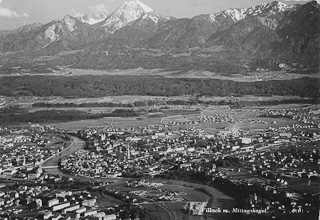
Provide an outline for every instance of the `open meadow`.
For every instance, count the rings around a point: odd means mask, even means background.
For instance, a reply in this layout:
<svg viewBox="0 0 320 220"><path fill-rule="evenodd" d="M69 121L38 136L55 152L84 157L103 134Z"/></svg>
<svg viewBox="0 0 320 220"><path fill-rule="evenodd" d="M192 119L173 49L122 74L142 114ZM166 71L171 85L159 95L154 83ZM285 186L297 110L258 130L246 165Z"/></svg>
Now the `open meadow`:
<svg viewBox="0 0 320 220"><path fill-rule="evenodd" d="M140 68L124 70L117 69L111 70L101 70L87 69L65 68L61 68L64 70L59 73L65 75L74 75L78 76L85 75L116 75L137 76L152 75L157 76L161 76L171 78L206 78L224 80L229 80L241 82L267 81L270 80L288 80L301 78L305 77L305 74L289 73L285 71L271 71L255 72L251 72L244 74L222 74L214 72L201 70L180 71L159 69L146 69ZM309 75L310 77L319 78L319 75L315 74L313 75Z"/></svg>

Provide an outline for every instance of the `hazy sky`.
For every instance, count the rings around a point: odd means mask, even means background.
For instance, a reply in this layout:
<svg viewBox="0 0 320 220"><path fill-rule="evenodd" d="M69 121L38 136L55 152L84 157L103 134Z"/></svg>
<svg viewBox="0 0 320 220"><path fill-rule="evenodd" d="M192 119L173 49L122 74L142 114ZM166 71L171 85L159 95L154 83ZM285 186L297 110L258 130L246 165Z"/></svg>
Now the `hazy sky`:
<svg viewBox="0 0 320 220"><path fill-rule="evenodd" d="M83 14L87 14L101 12L101 11L111 13L127 0L0 0L0 30L16 29L22 25L37 22L46 23L56 19L62 19L65 15L69 15L73 16ZM269 0L140 0L145 4L157 11L164 16L171 16L179 18L184 17L192 17L196 15L213 13L230 8L246 7L269 2ZM280 0L287 4L300 3L304 3L310 0Z"/></svg>

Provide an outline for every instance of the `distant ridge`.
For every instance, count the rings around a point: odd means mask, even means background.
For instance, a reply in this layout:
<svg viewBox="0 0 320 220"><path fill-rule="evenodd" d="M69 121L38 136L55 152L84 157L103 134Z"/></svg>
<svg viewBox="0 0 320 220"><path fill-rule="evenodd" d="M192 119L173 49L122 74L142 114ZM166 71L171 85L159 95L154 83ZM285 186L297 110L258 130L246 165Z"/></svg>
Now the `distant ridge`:
<svg viewBox="0 0 320 220"><path fill-rule="evenodd" d="M319 0L307 2L303 5L289 5L276 1L246 8L240 8L230 9L215 13L198 15L192 18L181 18L165 17L140 1L135 0L126 2L109 15L105 14L78 17L66 16L61 20L57 20L44 24L37 24L22 27L15 31L0 32L0 52L4 54L11 52L21 53L23 50L29 53L58 54L63 51L82 50L78 54L60 56L49 62L56 64L65 64L83 68L95 68L104 69L115 68L122 69L140 67L144 68L197 69L215 71L230 72L224 67L212 66L214 62L223 63L233 60L233 65L240 67L231 72L241 71L249 71L258 67L277 70L289 67L298 62L302 69L306 69L310 72L318 71L320 57L319 56L320 11Z"/></svg>

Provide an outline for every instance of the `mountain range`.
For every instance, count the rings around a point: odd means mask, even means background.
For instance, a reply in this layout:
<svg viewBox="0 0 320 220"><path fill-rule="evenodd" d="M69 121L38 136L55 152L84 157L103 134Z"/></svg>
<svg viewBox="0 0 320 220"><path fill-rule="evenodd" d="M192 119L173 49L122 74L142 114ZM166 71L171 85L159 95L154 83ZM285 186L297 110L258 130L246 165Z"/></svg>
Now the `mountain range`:
<svg viewBox="0 0 320 220"><path fill-rule="evenodd" d="M163 16L143 3L137 0L126 2L110 15L100 14L90 16L74 17L67 15L61 20L55 20L46 24L39 23L25 26L13 31L0 31L0 58L14 55L15 57L31 55L36 58L44 55L56 55L45 61L53 65L67 65L80 68L107 69L154 68L181 70L193 70L198 69L216 72L236 73L254 70L258 68L277 69L294 67L298 66L311 72L319 71L320 27L320 5L319 0L309 2L303 5L288 5L276 1L247 8L230 9L212 14L204 14L189 18L177 18Z"/></svg>

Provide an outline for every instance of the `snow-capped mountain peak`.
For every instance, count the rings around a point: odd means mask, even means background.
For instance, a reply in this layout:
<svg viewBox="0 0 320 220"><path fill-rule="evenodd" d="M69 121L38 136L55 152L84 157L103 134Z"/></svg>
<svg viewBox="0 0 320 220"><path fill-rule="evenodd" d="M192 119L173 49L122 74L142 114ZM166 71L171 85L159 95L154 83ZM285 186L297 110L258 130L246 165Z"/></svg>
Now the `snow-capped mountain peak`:
<svg viewBox="0 0 320 220"><path fill-rule="evenodd" d="M230 9L216 13L210 15L211 20L214 21L218 19L221 17L225 18L227 17L231 17L232 20L236 22L243 19L246 15L246 9L244 8L240 9Z"/></svg>
<svg viewBox="0 0 320 220"><path fill-rule="evenodd" d="M136 0L131 0L133 1L128 1L122 4L113 14L121 14L123 15L127 13L132 15L139 14L150 13L155 11L140 1Z"/></svg>
<svg viewBox="0 0 320 220"><path fill-rule="evenodd" d="M129 1L124 3L124 5L131 7L141 6L140 7L146 12L144 13L149 13L154 11L154 10L140 1L138 0L132 0L134 1Z"/></svg>
<svg viewBox="0 0 320 220"><path fill-rule="evenodd" d="M250 8L247 9L247 14L254 15L258 15L267 13L271 13L272 14L285 11L293 7L293 5L287 5L281 2L275 1L272 2L263 4L254 6Z"/></svg>
<svg viewBox="0 0 320 220"><path fill-rule="evenodd" d="M131 0L133 1L128 1L126 2L122 5L114 12L102 22L99 23L99 26L102 26L107 32L112 33L128 24L133 22L145 15L148 14L153 14L156 16L149 17L156 23L159 19L156 12L148 6L138 0Z"/></svg>
<svg viewBox="0 0 320 220"><path fill-rule="evenodd" d="M230 9L216 13L210 15L211 20L214 21L218 19L222 16L225 17L229 17L234 20L233 21L237 22L245 18L246 16L251 15L257 15L261 16L263 15L265 16L269 14L273 14L286 11L290 9L295 6L293 5L287 5L281 2L275 1L272 2L254 6L249 8L240 8Z"/></svg>

